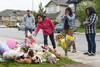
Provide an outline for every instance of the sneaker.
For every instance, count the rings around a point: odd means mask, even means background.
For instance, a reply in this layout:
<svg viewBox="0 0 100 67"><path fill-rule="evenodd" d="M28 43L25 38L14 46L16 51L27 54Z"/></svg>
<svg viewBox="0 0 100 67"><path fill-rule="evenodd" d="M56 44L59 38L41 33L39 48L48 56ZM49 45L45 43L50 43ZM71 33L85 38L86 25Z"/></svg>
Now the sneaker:
<svg viewBox="0 0 100 67"><path fill-rule="evenodd" d="M71 49L68 49L68 51L71 51Z"/></svg>
<svg viewBox="0 0 100 67"><path fill-rule="evenodd" d="M95 56L95 54L94 53L90 53L90 54L87 55L89 56Z"/></svg>
<svg viewBox="0 0 100 67"><path fill-rule="evenodd" d="M53 50L56 52L57 52L57 50Z"/></svg>
<svg viewBox="0 0 100 67"><path fill-rule="evenodd" d="M89 52L85 52L84 55L89 55L90 53Z"/></svg>
<svg viewBox="0 0 100 67"><path fill-rule="evenodd" d="M76 53L76 50L73 50L72 53Z"/></svg>

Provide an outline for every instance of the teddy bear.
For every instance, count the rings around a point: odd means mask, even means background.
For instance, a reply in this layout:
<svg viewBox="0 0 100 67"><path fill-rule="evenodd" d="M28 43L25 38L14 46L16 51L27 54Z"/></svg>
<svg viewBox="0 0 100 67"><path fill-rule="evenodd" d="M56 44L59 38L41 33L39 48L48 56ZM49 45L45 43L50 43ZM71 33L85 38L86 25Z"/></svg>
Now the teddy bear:
<svg viewBox="0 0 100 67"><path fill-rule="evenodd" d="M41 63L42 62L41 57L42 56L36 55L33 57L32 58L32 63L37 64Z"/></svg>
<svg viewBox="0 0 100 67"><path fill-rule="evenodd" d="M55 63L57 63L56 57L49 56L48 58L47 56L46 62L48 62L52 64Z"/></svg>
<svg viewBox="0 0 100 67"><path fill-rule="evenodd" d="M29 48L28 53L25 54L24 57L31 57L31 58L35 56L36 54L36 52L31 49L30 50Z"/></svg>
<svg viewBox="0 0 100 67"><path fill-rule="evenodd" d="M23 56L32 58L32 63L37 64L37 63L41 63L42 62L42 58L41 60L43 53L44 52L35 52L34 50L30 49L29 49L28 53Z"/></svg>
<svg viewBox="0 0 100 67"><path fill-rule="evenodd" d="M50 48L49 48L51 53L53 53L57 58L61 59L61 55L57 53Z"/></svg>
<svg viewBox="0 0 100 67"><path fill-rule="evenodd" d="M43 54L42 55L42 51L41 53L39 52L37 53L31 49L29 49L27 54L23 55L23 57L22 57L18 60L17 61L17 62L22 63L27 63L27 64L31 63L35 64L40 63L42 62L41 58Z"/></svg>
<svg viewBox="0 0 100 67"><path fill-rule="evenodd" d="M30 49L29 51L28 49L28 53L24 54L21 56L16 59L18 60L27 58L28 59L33 57L36 53L36 52Z"/></svg>
<svg viewBox="0 0 100 67"><path fill-rule="evenodd" d="M24 63L28 64L32 63L32 59L30 57L29 59L25 58L23 59L17 60L18 63Z"/></svg>

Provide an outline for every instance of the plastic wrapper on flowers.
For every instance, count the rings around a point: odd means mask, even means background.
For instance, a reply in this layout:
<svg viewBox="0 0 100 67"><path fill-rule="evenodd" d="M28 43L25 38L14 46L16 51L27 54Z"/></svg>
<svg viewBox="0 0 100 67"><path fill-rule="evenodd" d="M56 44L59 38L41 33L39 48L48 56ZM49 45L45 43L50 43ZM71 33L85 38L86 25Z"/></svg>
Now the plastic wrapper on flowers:
<svg viewBox="0 0 100 67"><path fill-rule="evenodd" d="M21 50L25 53L27 53L29 48L33 48L33 46L28 44L24 44L21 46Z"/></svg>
<svg viewBox="0 0 100 67"><path fill-rule="evenodd" d="M68 45L68 49L69 48L74 44L77 39L76 37L73 37L73 41L70 41L72 42Z"/></svg>
<svg viewBox="0 0 100 67"><path fill-rule="evenodd" d="M66 36L62 37L64 36L60 34L60 37L55 38L58 39L59 39L58 44L58 46L62 47L65 52L65 56L67 56L67 54L68 48L69 48L75 43L76 39L76 37L71 37L73 36L68 35L65 37Z"/></svg>

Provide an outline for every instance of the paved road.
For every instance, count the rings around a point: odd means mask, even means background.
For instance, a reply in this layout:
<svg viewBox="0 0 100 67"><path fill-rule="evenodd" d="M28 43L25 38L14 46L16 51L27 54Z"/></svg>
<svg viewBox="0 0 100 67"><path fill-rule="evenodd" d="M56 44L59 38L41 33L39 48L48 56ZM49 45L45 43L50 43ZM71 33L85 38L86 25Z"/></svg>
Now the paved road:
<svg viewBox="0 0 100 67"><path fill-rule="evenodd" d="M10 28L12 29L8 28L0 28L0 36L13 38L18 39L24 40L24 31L19 31L16 29ZM84 51L84 53L87 49L87 44L86 40L85 35L81 34L75 34L73 35L79 39L76 41L76 46L77 50L82 51ZM41 29L36 38L36 40L37 42L42 43L43 43L43 37ZM97 50L97 54L100 54L100 36L96 36ZM51 44L50 39L49 41L49 37L48 40L49 44ZM58 33L54 34L57 35L57 34ZM33 31L33 33L34 33L34 32Z"/></svg>

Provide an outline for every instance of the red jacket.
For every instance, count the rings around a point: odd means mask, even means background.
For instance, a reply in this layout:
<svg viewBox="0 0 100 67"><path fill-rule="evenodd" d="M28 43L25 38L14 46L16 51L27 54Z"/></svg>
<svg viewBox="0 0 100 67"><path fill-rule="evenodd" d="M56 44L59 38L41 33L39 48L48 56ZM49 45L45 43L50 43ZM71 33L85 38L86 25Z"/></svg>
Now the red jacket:
<svg viewBox="0 0 100 67"><path fill-rule="evenodd" d="M43 31L43 35L49 35L53 33L55 27L53 23L50 19L46 18L45 18L44 22L38 22L36 31L35 32L37 35L40 29L44 30Z"/></svg>

